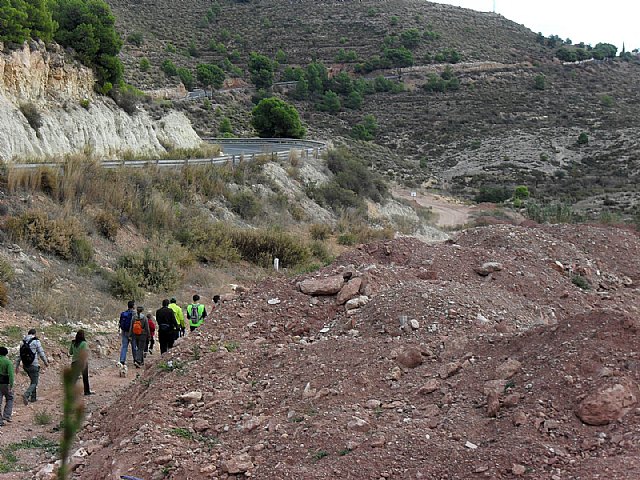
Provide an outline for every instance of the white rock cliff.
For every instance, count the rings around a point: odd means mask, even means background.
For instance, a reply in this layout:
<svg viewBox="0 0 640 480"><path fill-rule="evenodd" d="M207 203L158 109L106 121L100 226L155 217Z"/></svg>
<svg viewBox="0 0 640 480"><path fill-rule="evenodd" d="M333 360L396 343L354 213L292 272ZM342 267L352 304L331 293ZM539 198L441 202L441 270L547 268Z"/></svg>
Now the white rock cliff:
<svg viewBox="0 0 640 480"><path fill-rule="evenodd" d="M91 70L69 59L60 48L31 42L20 49L0 54L0 160L7 162L29 159L56 159L68 154L90 151L98 157L115 158L126 152L153 155L165 153L168 148L194 148L203 143L191 126L189 120L181 113L173 112L158 120L154 120L145 112L140 110L131 116L117 106L111 99L97 95L93 92L94 77ZM41 125L37 131L32 127L20 108L32 104L41 117ZM80 105L84 101L86 108Z"/></svg>

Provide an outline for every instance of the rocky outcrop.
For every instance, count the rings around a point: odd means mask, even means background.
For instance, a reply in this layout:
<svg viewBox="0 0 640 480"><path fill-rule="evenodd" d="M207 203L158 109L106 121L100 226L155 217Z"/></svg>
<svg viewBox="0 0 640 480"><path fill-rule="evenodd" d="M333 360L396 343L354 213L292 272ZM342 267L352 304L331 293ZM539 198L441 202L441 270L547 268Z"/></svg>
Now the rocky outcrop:
<svg viewBox="0 0 640 480"><path fill-rule="evenodd" d="M164 153L169 148L195 148L202 142L183 114L174 112L158 120L152 120L147 113L141 110L130 116L108 98L96 95L93 90L94 78L92 71L69 59L59 47L46 47L40 43L31 42L18 50L0 54L0 160L13 161L22 159L51 158L87 151L101 157L114 158L126 152L153 155ZM36 123L32 120L34 115L40 117ZM25 111L25 106L29 107L31 114Z"/></svg>

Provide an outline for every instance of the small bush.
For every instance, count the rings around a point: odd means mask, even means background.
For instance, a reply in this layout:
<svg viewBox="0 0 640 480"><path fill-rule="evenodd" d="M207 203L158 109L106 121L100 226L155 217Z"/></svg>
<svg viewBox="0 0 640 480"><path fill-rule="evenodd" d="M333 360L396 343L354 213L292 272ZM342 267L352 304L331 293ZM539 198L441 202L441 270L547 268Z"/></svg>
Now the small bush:
<svg viewBox="0 0 640 480"><path fill-rule="evenodd" d="M236 193L229 196L228 200L232 211L237 214L242 218L246 220L256 217L262 211L260 203L256 197L256 195L248 191L245 191Z"/></svg>
<svg viewBox="0 0 640 480"><path fill-rule="evenodd" d="M591 286L587 279L581 275L573 275L571 280L573 284L584 290L588 290L592 287Z"/></svg>
<svg viewBox="0 0 640 480"><path fill-rule="evenodd" d="M144 37L142 33L139 32L135 32L130 34L127 36L127 43L134 45L138 47L142 46L144 42Z"/></svg>
<svg viewBox="0 0 640 480"><path fill-rule="evenodd" d="M27 120L29 124L33 130L37 131L41 128L43 124L41 115L37 107L32 103L24 103L19 105L20 110Z"/></svg>
<svg viewBox="0 0 640 480"><path fill-rule="evenodd" d="M141 252L134 252L122 255L118 261L118 267L127 270L133 279L137 279L138 286L156 292L164 292L176 289L182 278L181 273L174 259L166 248L160 247L147 247Z"/></svg>
<svg viewBox="0 0 640 480"><path fill-rule="evenodd" d="M114 297L122 299L130 299L139 300L144 298L144 290L139 285L139 280L138 276L134 275L124 268L117 268L115 272L111 276L109 280L109 286L110 292Z"/></svg>
<svg viewBox="0 0 640 480"><path fill-rule="evenodd" d="M580 133L577 139L577 145L584 145L588 144L589 140L588 135L586 132L581 132L583 133Z"/></svg>
<svg viewBox="0 0 640 480"><path fill-rule="evenodd" d="M0 282L9 282L13 281L15 274L14 270L10 262L4 258L5 257L0 256Z"/></svg>
<svg viewBox="0 0 640 480"><path fill-rule="evenodd" d="M255 264L265 267L271 266L274 258L280 258L280 264L284 267L294 266L305 263L310 257L311 253L308 247L297 237L284 232L267 230L245 230L237 229L232 234L232 244L239 251L242 258Z"/></svg>
<svg viewBox="0 0 640 480"><path fill-rule="evenodd" d="M36 425L40 425L42 426L51 424L52 420L52 415L46 410L42 409L35 412L34 417L34 422Z"/></svg>
<svg viewBox="0 0 640 480"><path fill-rule="evenodd" d="M338 244L347 246L351 246L356 244L357 242L357 238L355 234L348 232L350 233L345 233L338 236L337 241Z"/></svg>
<svg viewBox="0 0 640 480"><path fill-rule="evenodd" d="M12 217L7 220L6 228L13 239L27 241L39 250L57 255L66 260L75 260L82 264L88 262L93 254L90 242L79 222L74 218L51 220L43 212L33 211L24 213L19 217Z"/></svg>
<svg viewBox="0 0 640 480"><path fill-rule="evenodd" d="M91 103L89 99L85 98L80 101L80 106L86 110L88 110L90 106Z"/></svg>
<svg viewBox="0 0 640 480"><path fill-rule="evenodd" d="M314 224L309 227L309 231L310 235L313 240L326 240L332 233L332 229L329 225L325 224Z"/></svg>
<svg viewBox="0 0 640 480"><path fill-rule="evenodd" d="M145 72L149 70L151 66L151 64L148 58L144 57L140 60L139 65L139 67L141 71Z"/></svg>
<svg viewBox="0 0 640 480"><path fill-rule="evenodd" d="M120 225L117 217L113 213L102 211L97 214L94 218L94 222L96 226L98 231L106 238L110 240L114 240L116 238Z"/></svg>

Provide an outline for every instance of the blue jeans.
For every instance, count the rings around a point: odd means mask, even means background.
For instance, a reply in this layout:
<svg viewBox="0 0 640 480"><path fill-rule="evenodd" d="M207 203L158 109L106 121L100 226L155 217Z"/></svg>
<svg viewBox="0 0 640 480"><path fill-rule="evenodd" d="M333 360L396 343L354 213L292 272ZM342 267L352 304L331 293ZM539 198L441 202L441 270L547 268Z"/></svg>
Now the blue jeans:
<svg viewBox="0 0 640 480"><path fill-rule="evenodd" d="M131 341L129 337L128 333L121 331L121 340L120 361L121 365L126 363L127 350L130 343L131 345L132 356L135 361L136 347L135 342Z"/></svg>

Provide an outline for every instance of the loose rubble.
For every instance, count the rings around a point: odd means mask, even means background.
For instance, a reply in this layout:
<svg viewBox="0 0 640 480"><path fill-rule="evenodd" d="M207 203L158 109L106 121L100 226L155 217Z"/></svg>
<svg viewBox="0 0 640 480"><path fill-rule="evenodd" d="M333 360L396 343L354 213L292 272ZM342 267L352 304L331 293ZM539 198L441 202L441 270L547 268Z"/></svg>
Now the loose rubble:
<svg viewBox="0 0 640 480"><path fill-rule="evenodd" d="M321 270L295 279L279 274L239 292L220 307L216 319L179 343L163 360L183 366L167 372L150 360L141 376L119 401L90 418L78 444L90 453L76 469L75 478L106 479L122 473L146 479L288 479L525 478L548 479L592 478L595 471L603 478L640 479L640 413L637 402L640 377L640 292L640 238L630 231L590 226L494 226L466 230L445 243L425 245L410 237L358 246ZM592 287L584 290L571 281L579 273Z"/></svg>

